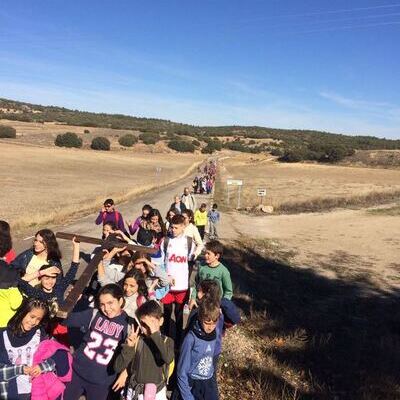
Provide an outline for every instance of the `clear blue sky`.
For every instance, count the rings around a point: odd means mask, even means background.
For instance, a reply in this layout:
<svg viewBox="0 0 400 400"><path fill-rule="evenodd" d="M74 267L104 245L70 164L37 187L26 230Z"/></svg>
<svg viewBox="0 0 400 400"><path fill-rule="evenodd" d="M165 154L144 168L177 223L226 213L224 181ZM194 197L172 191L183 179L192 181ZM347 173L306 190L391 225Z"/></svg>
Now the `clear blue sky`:
<svg viewBox="0 0 400 400"><path fill-rule="evenodd" d="M99 112L121 113L205 125L245 124L285 128L309 128L356 134L371 134L400 139L400 0L269 0L251 1L226 0L178 1L170 0L136 1L132 0L36 1L2 0L0 11L0 97Z"/></svg>

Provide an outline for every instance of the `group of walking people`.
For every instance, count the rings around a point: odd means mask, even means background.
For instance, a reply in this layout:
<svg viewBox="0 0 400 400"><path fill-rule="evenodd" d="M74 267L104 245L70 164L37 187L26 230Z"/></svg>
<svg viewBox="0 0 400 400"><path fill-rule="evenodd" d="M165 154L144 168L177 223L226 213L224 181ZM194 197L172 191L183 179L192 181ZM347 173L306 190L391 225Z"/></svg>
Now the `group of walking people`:
<svg viewBox="0 0 400 400"><path fill-rule="evenodd" d="M223 335L226 328L239 323L240 315L232 300L233 292L229 269L221 262L224 250L222 242L215 240L219 214L215 203L208 212L206 202L196 209L196 199L186 187L182 196L175 196L164 221L159 211L148 204L143 205L141 215L126 225L113 200L107 198L95 222L102 227L102 239L113 235L121 242L118 247L105 250L93 248L93 254L102 251L96 274L67 318L61 319L57 310L64 304L68 289L76 278L80 265L80 243L75 237L72 241L70 268L62 267L62 255L54 233L48 229L39 230L35 235L32 247L18 255L13 251L10 228L7 222L0 220L0 399L55 399L78 400L82 395L89 399L166 400L167 396L177 400L181 399L218 400L217 369ZM130 250L128 244L138 244L142 247L137 251ZM208 222L209 236L206 242L204 232Z"/></svg>

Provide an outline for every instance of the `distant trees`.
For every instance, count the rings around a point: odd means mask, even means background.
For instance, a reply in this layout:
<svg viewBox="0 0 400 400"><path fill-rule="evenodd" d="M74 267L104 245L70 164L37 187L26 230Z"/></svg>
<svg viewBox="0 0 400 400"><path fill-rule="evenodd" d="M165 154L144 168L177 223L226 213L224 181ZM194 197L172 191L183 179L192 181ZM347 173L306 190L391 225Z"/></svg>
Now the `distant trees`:
<svg viewBox="0 0 400 400"><path fill-rule="evenodd" d="M103 137L96 137L92 140L91 144L91 148L94 150L110 151L110 142L107 138Z"/></svg>
<svg viewBox="0 0 400 400"><path fill-rule="evenodd" d="M65 132L67 133L57 135L56 140L55 138L54 144L59 147L76 148L81 148L82 146L82 138L78 137L76 133L72 132Z"/></svg>
<svg viewBox="0 0 400 400"><path fill-rule="evenodd" d="M136 143L138 142L138 138L132 134L127 134L119 138L118 143L119 141L119 144L125 147L131 147Z"/></svg>
<svg viewBox="0 0 400 400"><path fill-rule="evenodd" d="M195 150L195 146L191 143L187 141L183 140L172 140L168 143L168 147L179 152L189 152L193 153Z"/></svg>
<svg viewBox="0 0 400 400"><path fill-rule="evenodd" d="M10 126L6 125L0 125L0 138L16 138L16 129Z"/></svg>

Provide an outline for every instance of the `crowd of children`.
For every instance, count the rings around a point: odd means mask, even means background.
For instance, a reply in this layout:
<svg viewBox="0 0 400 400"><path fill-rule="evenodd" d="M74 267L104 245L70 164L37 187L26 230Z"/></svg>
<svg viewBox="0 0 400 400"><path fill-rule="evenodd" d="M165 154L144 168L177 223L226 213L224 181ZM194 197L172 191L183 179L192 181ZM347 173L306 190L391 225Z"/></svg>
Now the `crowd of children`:
<svg viewBox="0 0 400 400"><path fill-rule="evenodd" d="M83 394L87 399L166 400L167 395L176 400L181 399L211 400L218 399L216 372L224 329L240 322L240 316L232 300L233 291L229 270L222 264L223 246L217 239L216 226L220 219L216 203L207 212L207 203L202 203L196 210L196 199L186 187L182 196L176 196L169 209L165 224L159 211L147 204L143 206L141 215L126 226L112 199L107 199L95 222L103 226L102 239L114 234L122 243L142 245L143 251L134 252L122 246L106 250L98 248L92 252L103 251L97 273L71 313L64 319L57 318L57 311L65 301L67 289L74 282L80 263L80 245L76 237L72 241L71 266L64 272L61 266L62 255L52 230L42 229L35 234L32 247L17 256L13 251L9 224L0 220L0 399L18 399L79 400ZM207 177L215 179L215 163L208 163L203 171ZM208 241L204 243L207 224L209 229ZM146 248L153 249L151 256Z"/></svg>

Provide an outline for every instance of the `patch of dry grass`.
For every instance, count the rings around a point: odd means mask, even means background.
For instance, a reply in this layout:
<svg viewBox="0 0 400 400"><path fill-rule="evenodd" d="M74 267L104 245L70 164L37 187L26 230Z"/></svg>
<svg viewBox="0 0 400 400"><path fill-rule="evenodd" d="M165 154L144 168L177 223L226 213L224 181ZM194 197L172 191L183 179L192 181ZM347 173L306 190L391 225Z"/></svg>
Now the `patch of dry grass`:
<svg viewBox="0 0 400 400"><path fill-rule="evenodd" d="M261 201L256 194L257 188L267 188L267 196L264 200L264 204L271 205L282 212L320 211L340 207L363 207L392 201L398 198L400 191L400 170L381 169L341 166L332 166L316 164L289 164L277 163L265 157L259 156L239 155L223 160L223 164L220 170L221 187L219 188L218 199L222 206L227 206L227 193L226 178L243 179L241 202L241 208L254 206ZM236 207L237 201L237 188L230 187L231 207Z"/></svg>
<svg viewBox="0 0 400 400"><path fill-rule="evenodd" d="M304 212L318 212L327 211L339 208L365 208L398 201L400 198L400 190L394 191L372 192L367 194L351 195L344 197L324 197L315 198L305 201L295 201L279 204L273 211L277 213L294 214ZM384 213L383 210L379 213ZM391 211L396 212L396 209Z"/></svg>
<svg viewBox="0 0 400 400"><path fill-rule="evenodd" d="M223 345L223 353L220 365L220 380L221 398L262 399L282 400L297 399L393 400L400 398L400 387L398 383L398 371L400 367L400 337L398 330L400 319L393 310L398 298L385 292L367 290L371 282L350 272L343 271L340 278L332 279L322 276L315 269L291 265L291 256L286 251L280 252L276 245L265 241L252 240L230 244L226 250L223 261L230 268L232 279L235 284L235 301L244 314L244 322L226 334Z"/></svg>
<svg viewBox="0 0 400 400"><path fill-rule="evenodd" d="M41 224L54 223L61 223L72 216L95 211L100 207L105 198L111 197L120 202L149 189L170 183L193 170L202 158L191 155L172 156L165 154L133 154L96 152L91 150L29 147L1 143L0 147L2 154L0 161L0 180L1 190L0 199L3 211L2 218L8 220L15 231ZM161 173L156 175L156 167L162 167Z"/></svg>

